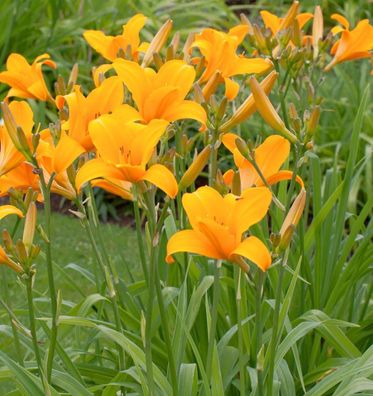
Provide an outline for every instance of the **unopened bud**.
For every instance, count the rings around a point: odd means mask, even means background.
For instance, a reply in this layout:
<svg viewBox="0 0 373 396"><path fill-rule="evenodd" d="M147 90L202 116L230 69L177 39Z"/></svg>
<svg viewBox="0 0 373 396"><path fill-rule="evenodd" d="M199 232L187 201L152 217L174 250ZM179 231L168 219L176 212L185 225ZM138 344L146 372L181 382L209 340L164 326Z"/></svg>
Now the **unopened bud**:
<svg viewBox="0 0 373 396"><path fill-rule="evenodd" d="M248 26L248 34L252 35L253 33L253 26L249 20L244 13L240 13L240 19L242 24Z"/></svg>
<svg viewBox="0 0 373 396"><path fill-rule="evenodd" d="M299 7L299 1L294 1L284 18L282 20L278 30L279 32L283 30L287 29L292 26L293 23L297 15Z"/></svg>
<svg viewBox="0 0 373 396"><path fill-rule="evenodd" d="M194 160L188 169L184 174L180 182L180 188L186 188L190 186L196 179L202 171L209 159L211 151L211 146L209 145L204 148L198 155Z"/></svg>
<svg viewBox="0 0 373 396"><path fill-rule="evenodd" d="M254 98L257 110L268 124L274 129L281 133L289 140L293 143L297 142L297 137L291 132L287 129L283 121L278 114L263 89L258 82L255 77L251 77L249 81L250 85Z"/></svg>
<svg viewBox="0 0 373 396"><path fill-rule="evenodd" d="M35 202L31 202L29 205L26 215L25 220L24 231L22 240L28 252L33 242L35 232L36 224L37 211L36 207Z"/></svg>
<svg viewBox="0 0 373 396"><path fill-rule="evenodd" d="M161 67L162 67L163 63L161 56L160 57L159 53L153 53L153 60L155 65L158 71Z"/></svg>
<svg viewBox="0 0 373 396"><path fill-rule="evenodd" d="M222 80L222 76L220 71L216 71L209 79L205 85L202 90L203 96L206 101L208 101L212 94L214 94L219 84Z"/></svg>
<svg viewBox="0 0 373 396"><path fill-rule="evenodd" d="M68 82L67 87L68 92L71 92L74 86L76 85L79 71L79 68L78 63L75 63L72 68L70 74Z"/></svg>
<svg viewBox="0 0 373 396"><path fill-rule="evenodd" d="M312 30L313 53L313 55L314 60L316 60L318 56L319 50L319 41L322 40L323 34L323 16L321 8L318 4L315 8L314 15Z"/></svg>
<svg viewBox="0 0 373 396"><path fill-rule="evenodd" d="M169 18L163 25L156 34L150 44L147 50L144 55L143 61L141 66L144 67L148 66L151 62L153 58L153 54L155 53L159 53L161 49L164 45L169 35L172 28L173 22Z"/></svg>
<svg viewBox="0 0 373 396"><path fill-rule="evenodd" d="M307 131L306 131L308 136L312 136L314 133L318 125L320 117L320 106L315 106L310 116L309 120L307 124Z"/></svg>
<svg viewBox="0 0 373 396"><path fill-rule="evenodd" d="M295 119L299 118L298 115L296 108L294 104L295 103L290 103L289 106L289 115L291 119Z"/></svg>
<svg viewBox="0 0 373 396"><path fill-rule="evenodd" d="M226 133L236 125L242 122L248 118L257 110L253 94L250 94L248 97L236 111L230 119L222 125L220 129L221 133ZM272 71L260 84L264 92L268 95L275 83L279 74L274 71Z"/></svg>
<svg viewBox="0 0 373 396"><path fill-rule="evenodd" d="M280 230L281 239L280 246L281 249L286 249L290 242L295 229L300 219L304 209L306 202L306 191L302 188L300 192L294 201L287 215L286 216L284 221Z"/></svg>
<svg viewBox="0 0 373 396"><path fill-rule="evenodd" d="M201 104L205 102L205 98L203 92L203 91L198 83L194 83L193 87L194 93L194 99L197 103Z"/></svg>
<svg viewBox="0 0 373 396"><path fill-rule="evenodd" d="M233 195L240 196L241 194L241 180L239 171L235 171L233 175L231 191Z"/></svg>
<svg viewBox="0 0 373 396"><path fill-rule="evenodd" d="M239 137L237 137L235 141L236 146L239 151L243 157L248 158L250 158L250 151L246 143Z"/></svg>

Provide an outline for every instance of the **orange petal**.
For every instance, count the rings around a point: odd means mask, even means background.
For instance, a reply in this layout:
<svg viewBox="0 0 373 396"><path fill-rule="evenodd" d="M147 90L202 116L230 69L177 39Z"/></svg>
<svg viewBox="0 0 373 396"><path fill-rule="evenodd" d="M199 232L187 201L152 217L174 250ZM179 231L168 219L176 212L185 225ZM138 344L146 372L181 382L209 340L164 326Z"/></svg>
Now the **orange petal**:
<svg viewBox="0 0 373 396"><path fill-rule="evenodd" d="M276 183L280 181L289 180L291 180L293 176L293 172L291 171L286 170L282 170L267 178L267 182L271 185ZM304 186L304 183L300 176L296 174L296 179L295 177L296 182L300 185L303 190Z"/></svg>
<svg viewBox="0 0 373 396"><path fill-rule="evenodd" d="M261 240L254 236L250 236L242 241L238 247L232 252L231 257L232 260L235 261L235 254L246 258L251 261L259 267L262 271L266 271L270 266L272 261L270 253L265 245Z"/></svg>
<svg viewBox="0 0 373 396"><path fill-rule="evenodd" d="M147 181L153 184L159 188L172 198L175 198L178 192L178 186L175 178L173 174L169 169L164 166L159 164L155 164L150 167L146 172L142 179Z"/></svg>
<svg viewBox="0 0 373 396"><path fill-rule="evenodd" d="M233 100L237 95L240 87L238 83L229 78L224 78L225 84L225 95L229 100Z"/></svg>
<svg viewBox="0 0 373 396"><path fill-rule="evenodd" d="M167 253L166 262L170 264L174 262L172 255L176 253L183 252L187 252L197 254L208 257L217 259L221 258L215 248L206 237L202 234L193 230L185 230L175 233L177 234L172 235L167 244Z"/></svg>
<svg viewBox="0 0 373 396"><path fill-rule="evenodd" d="M54 154L54 170L57 174L62 172L68 168L79 155L85 152L85 149L78 142L67 135L66 133L62 132L60 139L56 147Z"/></svg>
<svg viewBox="0 0 373 396"><path fill-rule="evenodd" d="M23 214L21 210L16 207L12 205L3 205L1 206L0 207L0 219L2 219L7 216L10 215L15 214L19 217L23 217Z"/></svg>
<svg viewBox="0 0 373 396"><path fill-rule="evenodd" d="M122 175L121 171L114 166L110 165L106 163L100 159L92 159L83 165L77 173L75 182L77 191L81 189L84 184L92 180L107 177L108 179L112 178L117 179L122 179Z"/></svg>
<svg viewBox="0 0 373 396"><path fill-rule="evenodd" d="M247 230L253 225L261 221L268 211L272 199L272 195L269 189L265 187L254 187L247 189L242 193L241 198L237 201L233 220L235 229L237 229L239 234L241 234Z"/></svg>

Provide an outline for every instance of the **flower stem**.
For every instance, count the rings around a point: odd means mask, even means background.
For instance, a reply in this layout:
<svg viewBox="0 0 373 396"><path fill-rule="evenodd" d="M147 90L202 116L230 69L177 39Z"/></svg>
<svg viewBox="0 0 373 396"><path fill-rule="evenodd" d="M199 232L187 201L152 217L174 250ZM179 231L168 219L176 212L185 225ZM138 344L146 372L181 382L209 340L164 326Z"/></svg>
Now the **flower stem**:
<svg viewBox="0 0 373 396"><path fill-rule="evenodd" d="M256 365L258 381L257 392L258 396L264 396L263 387L263 369L259 360L259 356L261 351L262 345L262 334L261 309L261 304L262 292L264 280L264 272L258 269L258 281L256 287L256 330Z"/></svg>
<svg viewBox="0 0 373 396"><path fill-rule="evenodd" d="M275 359L277 343L278 339L278 323L280 307L280 302L282 294L282 288L284 272L285 267L287 262L288 254L289 250L286 250L282 257L281 262L279 268L279 277L276 291L275 304L273 318L273 322L272 333L269 348L270 357L269 364L269 368L267 380L268 388L267 395L272 395L273 390L274 368Z"/></svg>
<svg viewBox="0 0 373 396"><path fill-rule="evenodd" d="M30 327L35 356L39 374L41 380L44 386L45 386L43 378L44 378L42 364L36 330L35 321L35 317L33 300L32 293L32 282L33 278L31 274L29 274L26 283L27 294L28 308Z"/></svg>
<svg viewBox="0 0 373 396"><path fill-rule="evenodd" d="M236 296L237 318L237 328L238 340L239 356L240 378L240 396L245 396L245 390L246 386L245 379L245 371L244 356L245 354L243 346L243 338L242 325L241 298L242 300L241 291L241 278L242 272L241 268L236 268L237 274Z"/></svg>
<svg viewBox="0 0 373 396"><path fill-rule="evenodd" d="M40 180L41 188L44 200L45 228L47 238L46 243L46 258L48 278L48 283L51 302L51 313L52 317L50 342L48 351L47 362L47 379L50 384L51 381L52 369L56 344L57 338L57 296L55 287L52 256L51 241L51 212L50 189L50 183L47 184L42 170L40 170Z"/></svg>
<svg viewBox="0 0 373 396"><path fill-rule="evenodd" d="M138 197L135 197L133 203L135 218L137 239L139 251L141 264L145 280L148 285L149 283L149 277L147 264L145 254L145 247L144 247L142 231L141 226L141 221L139 208L138 201Z"/></svg>
<svg viewBox="0 0 373 396"><path fill-rule="evenodd" d="M213 303L211 317L208 348L206 366L206 372L207 378L211 378L212 363L215 340L216 327L218 314L218 308L220 296L220 270L222 262L219 259L216 264L214 275L213 296Z"/></svg>

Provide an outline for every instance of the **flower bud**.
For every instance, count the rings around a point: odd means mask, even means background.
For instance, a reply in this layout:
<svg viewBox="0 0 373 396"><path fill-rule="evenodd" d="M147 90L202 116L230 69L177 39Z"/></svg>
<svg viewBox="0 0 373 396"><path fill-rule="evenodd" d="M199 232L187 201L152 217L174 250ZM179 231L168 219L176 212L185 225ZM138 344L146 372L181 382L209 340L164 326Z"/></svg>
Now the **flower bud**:
<svg viewBox="0 0 373 396"><path fill-rule="evenodd" d="M27 250L28 252L33 242L35 232L36 224L37 211L36 207L35 202L31 202L29 206L26 214L25 221L23 236L22 240Z"/></svg>
<svg viewBox="0 0 373 396"><path fill-rule="evenodd" d="M159 53L161 49L164 45L169 35L172 28L173 22L169 18L163 25L156 34L150 44L146 52L145 53L141 66L144 67L148 66L151 62L153 58L154 53Z"/></svg>
<svg viewBox="0 0 373 396"><path fill-rule="evenodd" d="M251 35L253 34L253 26L249 20L244 13L240 13L240 19L242 24L248 26L248 34Z"/></svg>
<svg viewBox="0 0 373 396"><path fill-rule="evenodd" d="M257 110L253 94L250 94L248 97L235 112L229 120L222 125L220 129L221 133L225 133L232 129L236 125L242 122L248 118ZM265 93L268 95L277 79L278 75L275 71L272 71L260 84Z"/></svg>
<svg viewBox="0 0 373 396"><path fill-rule="evenodd" d="M241 180L239 171L235 171L233 175L231 191L233 195L240 196L241 194Z"/></svg>
<svg viewBox="0 0 373 396"><path fill-rule="evenodd" d="M307 126L307 130L306 132L308 136L312 136L314 133L318 125L320 117L320 106L317 105L313 110L308 121Z"/></svg>
<svg viewBox="0 0 373 396"><path fill-rule="evenodd" d="M295 229L300 219L304 209L306 202L306 191L302 188L300 192L294 201L288 213L285 218L280 231L281 241L279 246L282 250L286 249L290 242Z"/></svg>
<svg viewBox="0 0 373 396"><path fill-rule="evenodd" d="M222 79L221 73L220 71L216 71L209 79L205 85L202 90L203 95L205 100L208 101L212 94L214 94L219 84L219 83Z"/></svg>
<svg viewBox="0 0 373 396"><path fill-rule="evenodd" d="M323 16L321 8L318 4L315 8L314 15L312 30L313 52L313 58L315 61L318 56L319 52L319 41L322 40L323 34Z"/></svg>
<svg viewBox="0 0 373 396"><path fill-rule="evenodd" d="M278 30L279 32L283 30L287 29L292 26L293 22L297 15L299 7L299 1L294 1L284 18L282 20L280 26Z"/></svg>
<svg viewBox="0 0 373 396"><path fill-rule="evenodd" d="M196 179L203 169L207 163L209 159L211 151L211 146L209 145L204 148L197 156L182 177L180 183L180 188L184 189L190 186Z"/></svg>
<svg viewBox="0 0 373 396"><path fill-rule="evenodd" d="M273 106L263 89L255 78L256 77L251 77L249 81L250 85L254 98L257 109L266 122L274 129L281 133L289 140L293 143L297 142L297 137L288 130L276 111Z"/></svg>

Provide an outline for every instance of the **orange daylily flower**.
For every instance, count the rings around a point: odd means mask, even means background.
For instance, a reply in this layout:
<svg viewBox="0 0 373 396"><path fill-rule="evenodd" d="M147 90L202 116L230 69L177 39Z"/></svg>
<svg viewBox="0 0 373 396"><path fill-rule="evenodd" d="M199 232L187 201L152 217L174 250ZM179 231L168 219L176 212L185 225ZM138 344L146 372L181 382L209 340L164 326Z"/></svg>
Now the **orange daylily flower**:
<svg viewBox="0 0 373 396"><path fill-rule="evenodd" d="M21 191L25 193L30 187L35 191L39 191L39 178L37 174L33 172L34 168L31 164L24 162L19 165L0 177L0 196L4 196L7 195L10 189L13 189ZM41 200L41 196L39 196L38 200Z"/></svg>
<svg viewBox="0 0 373 396"><path fill-rule="evenodd" d="M73 163L76 158L81 154L85 152L85 149L76 141L63 132L57 144L54 144L50 131L47 129L41 132L41 139L38 146L36 154L38 164L42 170L47 184L53 174L54 178L51 187L51 191L57 194L61 195L70 200L76 199L76 192L73 181L69 177L67 170Z"/></svg>
<svg viewBox="0 0 373 396"><path fill-rule="evenodd" d="M170 122L182 119L193 119L198 121L204 126L207 118L206 114L202 106L193 101L185 99L193 84L195 77L195 69L181 60L172 60L167 62L156 72L150 68L143 68L135 62L121 59L117 59L112 65L120 78L131 93L134 101L138 109L139 118L147 123L154 119L162 119Z"/></svg>
<svg viewBox="0 0 373 396"><path fill-rule="evenodd" d="M232 194L228 194L223 197L212 187L204 186L191 193L183 194L182 202L193 230L182 230L173 235L168 242L166 262L170 263L174 261L171 255L181 252L189 252L217 259L224 259L238 264L245 270L249 269L242 259L243 256L256 264L262 271L266 271L271 263L271 256L265 244L255 236L251 236L242 239L243 234L254 224L262 220L268 210L272 198L269 189L262 187L247 189L240 199Z"/></svg>
<svg viewBox="0 0 373 396"><path fill-rule="evenodd" d="M313 18L313 13L303 13L297 14L299 7L299 2L296 1L292 4L284 18L280 18L274 14L267 11L260 11L260 14L263 20L265 27L271 30L273 36L275 36L281 31L290 27L296 18L300 30L309 20Z"/></svg>
<svg viewBox="0 0 373 396"><path fill-rule="evenodd" d="M331 15L331 19L335 20L341 25L338 25L332 28L331 31L333 34L334 35L335 35L345 30L349 30L350 26L349 22L348 21L343 15L336 13L335 13Z"/></svg>
<svg viewBox="0 0 373 396"><path fill-rule="evenodd" d="M93 145L88 130L89 122L103 114L110 113L122 105L124 96L123 82L117 77L111 77L104 80L100 86L94 89L85 97L82 93L79 85L76 85L73 92L65 96L57 96L56 103L58 108L62 109L66 101L69 111L69 119L62 123L62 129L68 133L68 135L74 139L88 151L93 150Z"/></svg>
<svg viewBox="0 0 373 396"><path fill-rule="evenodd" d="M113 62L118 56L118 54L121 50L125 55L129 50L133 59L137 60L139 52L145 52L147 49L149 44L144 42L140 43L139 33L145 24L147 19L143 14L135 14L123 27L122 35L112 36L106 36L102 31L90 30L85 31L83 35L88 44L104 57L106 59Z"/></svg>
<svg viewBox="0 0 373 396"><path fill-rule="evenodd" d="M42 71L42 66L45 65L55 68L57 67L48 54L44 54L37 57L31 65L27 61L22 55L13 52L8 58L6 64L7 70L0 73L0 82L7 84L11 87L6 97L34 98L42 101L53 100L49 92L44 79Z"/></svg>
<svg viewBox="0 0 373 396"><path fill-rule="evenodd" d="M254 150L255 161L267 183L271 185L283 180L292 180L293 172L286 170L280 170L280 168L289 156L290 150L290 144L288 140L278 135L273 135L265 139L265 141ZM241 190L244 191L253 186L263 186L264 182L254 167L241 153L237 147L236 140L238 136L232 133L228 133L223 136L222 141L225 146L233 155L235 164L239 170L241 183ZM224 175L224 182L228 185L232 185L234 170L229 170ZM303 189L304 184L301 178L297 175L296 180Z"/></svg>
<svg viewBox="0 0 373 396"><path fill-rule="evenodd" d="M261 58L247 58L236 53L238 47L243 40L249 29L248 25L238 25L231 29L226 33L209 28L196 35L194 41L191 45L191 48L198 48L203 56L206 67L199 81L200 83L208 82L210 79L215 78L218 71L220 80L225 82L225 94L228 99L234 99L239 91L239 84L230 78L236 75L258 73L262 73L271 69L274 66L270 60Z"/></svg>
<svg viewBox="0 0 373 396"><path fill-rule="evenodd" d="M20 165L25 159L24 155L16 148L10 135L10 134L5 125L0 125L0 176L5 174ZM9 109L16 125L22 128L23 131L27 140L31 140L32 133L32 129L34 125L32 109L27 102L21 101L14 101L9 104Z"/></svg>
<svg viewBox="0 0 373 396"><path fill-rule="evenodd" d="M13 261L5 251L1 245L0 248L0 265L2 264L7 266L12 269L18 273L21 273L23 270L21 266L17 263ZM19 217L23 217L23 214L21 210L16 207L12 205L2 205L4 206L0 206L0 220L9 215L15 214Z"/></svg>
<svg viewBox="0 0 373 396"><path fill-rule="evenodd" d="M369 20L366 19L359 22L357 26L351 31L347 28L342 31L341 37L333 46L330 53L335 56L330 63L323 70L328 71L337 64L346 61L372 57L370 52L373 48L373 26L369 24Z"/></svg>
<svg viewBox="0 0 373 396"><path fill-rule="evenodd" d="M123 118L115 114L101 116L90 124L89 129L92 140L97 150L98 157L85 163L77 174L76 183L78 191L87 182L95 179L104 180L116 188L112 192L116 193L118 187L129 193L123 188L130 187L130 183L136 183L142 181L148 181L162 190L173 199L179 190L173 173L163 165L155 164L147 168L156 146L168 126L168 122L164 120L153 120L147 125L130 122L124 123ZM122 182L127 182L123 186Z"/></svg>

